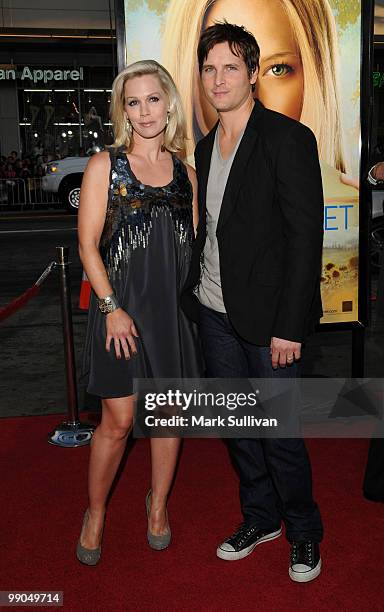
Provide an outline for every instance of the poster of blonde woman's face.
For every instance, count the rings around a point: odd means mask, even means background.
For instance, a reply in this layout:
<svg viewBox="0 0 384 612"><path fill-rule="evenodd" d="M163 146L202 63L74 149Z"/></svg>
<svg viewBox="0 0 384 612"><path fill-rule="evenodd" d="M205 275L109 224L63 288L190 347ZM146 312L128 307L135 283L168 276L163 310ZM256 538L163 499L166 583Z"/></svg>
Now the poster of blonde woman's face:
<svg viewBox="0 0 384 612"><path fill-rule="evenodd" d="M231 0L218 0L207 10L205 25L209 27L218 21L222 23L224 19L230 23L238 23L240 18L242 23L253 33L261 49L260 68L256 85L255 95L266 107L298 120L301 116L304 85L302 64L289 19L286 13L281 11L281 3L277 0L241 0L241 17L238 3ZM203 133L209 131L217 120L217 114L202 93L197 79L197 94L196 107L202 110L195 113L199 116L200 129Z"/></svg>
<svg viewBox="0 0 384 612"><path fill-rule="evenodd" d="M323 266L321 283L324 315L323 323L359 321L358 306L359 205L358 184L360 157L360 80L361 2L337 0L124 0L126 27L126 63L146 58L157 59L170 71L180 92L185 109L189 139L187 143L188 161L193 163L193 153L196 142L210 131L217 121L217 113L204 94L198 69L196 51L201 31L216 23L225 21L243 26L255 36L260 48L260 65L254 95L267 107L308 125L316 136L321 164L325 202Z"/></svg>

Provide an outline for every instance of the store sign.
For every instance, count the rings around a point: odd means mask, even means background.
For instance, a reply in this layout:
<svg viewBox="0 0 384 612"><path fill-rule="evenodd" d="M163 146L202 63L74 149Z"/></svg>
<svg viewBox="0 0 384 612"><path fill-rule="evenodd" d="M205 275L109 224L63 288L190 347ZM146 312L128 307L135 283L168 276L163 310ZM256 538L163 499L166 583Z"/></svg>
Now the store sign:
<svg viewBox="0 0 384 612"><path fill-rule="evenodd" d="M5 67L0 70L0 81L4 80L8 81L17 79L22 81L29 80L36 84L37 83L43 83L45 84L51 81L68 81L66 80L78 81L84 79L83 68L73 69L32 69L27 66L25 66L19 69Z"/></svg>

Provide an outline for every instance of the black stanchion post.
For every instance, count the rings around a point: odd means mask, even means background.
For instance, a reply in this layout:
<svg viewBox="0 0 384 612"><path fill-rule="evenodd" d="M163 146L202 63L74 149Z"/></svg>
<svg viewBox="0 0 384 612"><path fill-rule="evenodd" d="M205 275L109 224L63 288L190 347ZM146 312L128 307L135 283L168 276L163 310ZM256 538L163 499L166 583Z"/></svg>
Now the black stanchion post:
<svg viewBox="0 0 384 612"><path fill-rule="evenodd" d="M360 325L353 328L352 331L352 378L364 378L365 362L365 329L363 325Z"/></svg>
<svg viewBox="0 0 384 612"><path fill-rule="evenodd" d="M57 260L57 268L59 269L60 281L61 303L64 349L66 375L68 406L68 420L61 423L54 431L49 434L48 441L53 444L64 447L70 447L81 446L89 443L92 437L94 427L88 423L83 423L79 422L77 387L75 358L73 334L71 298L70 273L69 268L69 248L61 246L56 248Z"/></svg>
<svg viewBox="0 0 384 612"><path fill-rule="evenodd" d="M79 422L78 415L78 406L77 387L73 332L71 301L70 272L69 267L69 247L56 247L57 261L60 278L61 304L62 319L64 348L66 373L68 408L68 423L74 425Z"/></svg>

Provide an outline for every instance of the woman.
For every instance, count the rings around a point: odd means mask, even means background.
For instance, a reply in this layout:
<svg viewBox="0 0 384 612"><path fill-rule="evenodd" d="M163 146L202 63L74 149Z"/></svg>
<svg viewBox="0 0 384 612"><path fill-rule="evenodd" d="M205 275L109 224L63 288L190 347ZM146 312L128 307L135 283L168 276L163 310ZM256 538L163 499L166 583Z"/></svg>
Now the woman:
<svg viewBox="0 0 384 612"><path fill-rule="evenodd" d="M168 8L164 38L164 64L174 77L186 109L188 135L193 132L196 140L209 131L217 120L216 112L207 102L200 88L196 57L197 44L201 31L215 22L224 20L244 26L253 33L260 46L260 70L254 94L266 107L282 113L302 122L312 129L317 139L320 159L327 168L327 179L331 169L337 169L333 178L349 184L350 180L339 174L346 171L343 148L339 96L337 35L335 21L328 0L242 0L237 3L230 0L186 0L182 2L171 0ZM189 142L188 155L193 155L194 142ZM347 194L341 185L342 196Z"/></svg>
<svg viewBox="0 0 384 612"><path fill-rule="evenodd" d="M111 99L111 117L114 128L115 141L110 151L96 154L89 162L83 179L79 212L79 249L82 262L93 289L90 305L84 367L89 373L88 392L102 397L102 419L92 438L89 471L89 503L77 549L77 558L84 563L94 566L99 560L107 496L121 459L132 424L134 401L133 379L143 377L167 378L196 377L201 373L196 332L178 307L178 297L187 274L197 212L195 196L196 180L193 169L183 164L176 155L184 153L185 125L180 97L168 72L155 61L139 61L124 69L114 81ZM146 499L148 519L148 541L151 547L159 550L168 546L170 539L166 503L175 468L180 439L151 439L152 485Z"/></svg>

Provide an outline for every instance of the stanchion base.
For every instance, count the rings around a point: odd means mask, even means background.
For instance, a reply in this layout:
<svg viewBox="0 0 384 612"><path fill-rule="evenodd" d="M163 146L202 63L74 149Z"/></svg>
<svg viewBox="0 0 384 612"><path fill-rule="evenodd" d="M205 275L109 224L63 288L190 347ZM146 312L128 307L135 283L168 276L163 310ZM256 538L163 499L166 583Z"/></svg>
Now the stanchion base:
<svg viewBox="0 0 384 612"><path fill-rule="evenodd" d="M76 422L61 422L48 436L48 442L58 446L71 448L86 445L90 443L95 427L89 423L83 423L78 421Z"/></svg>

